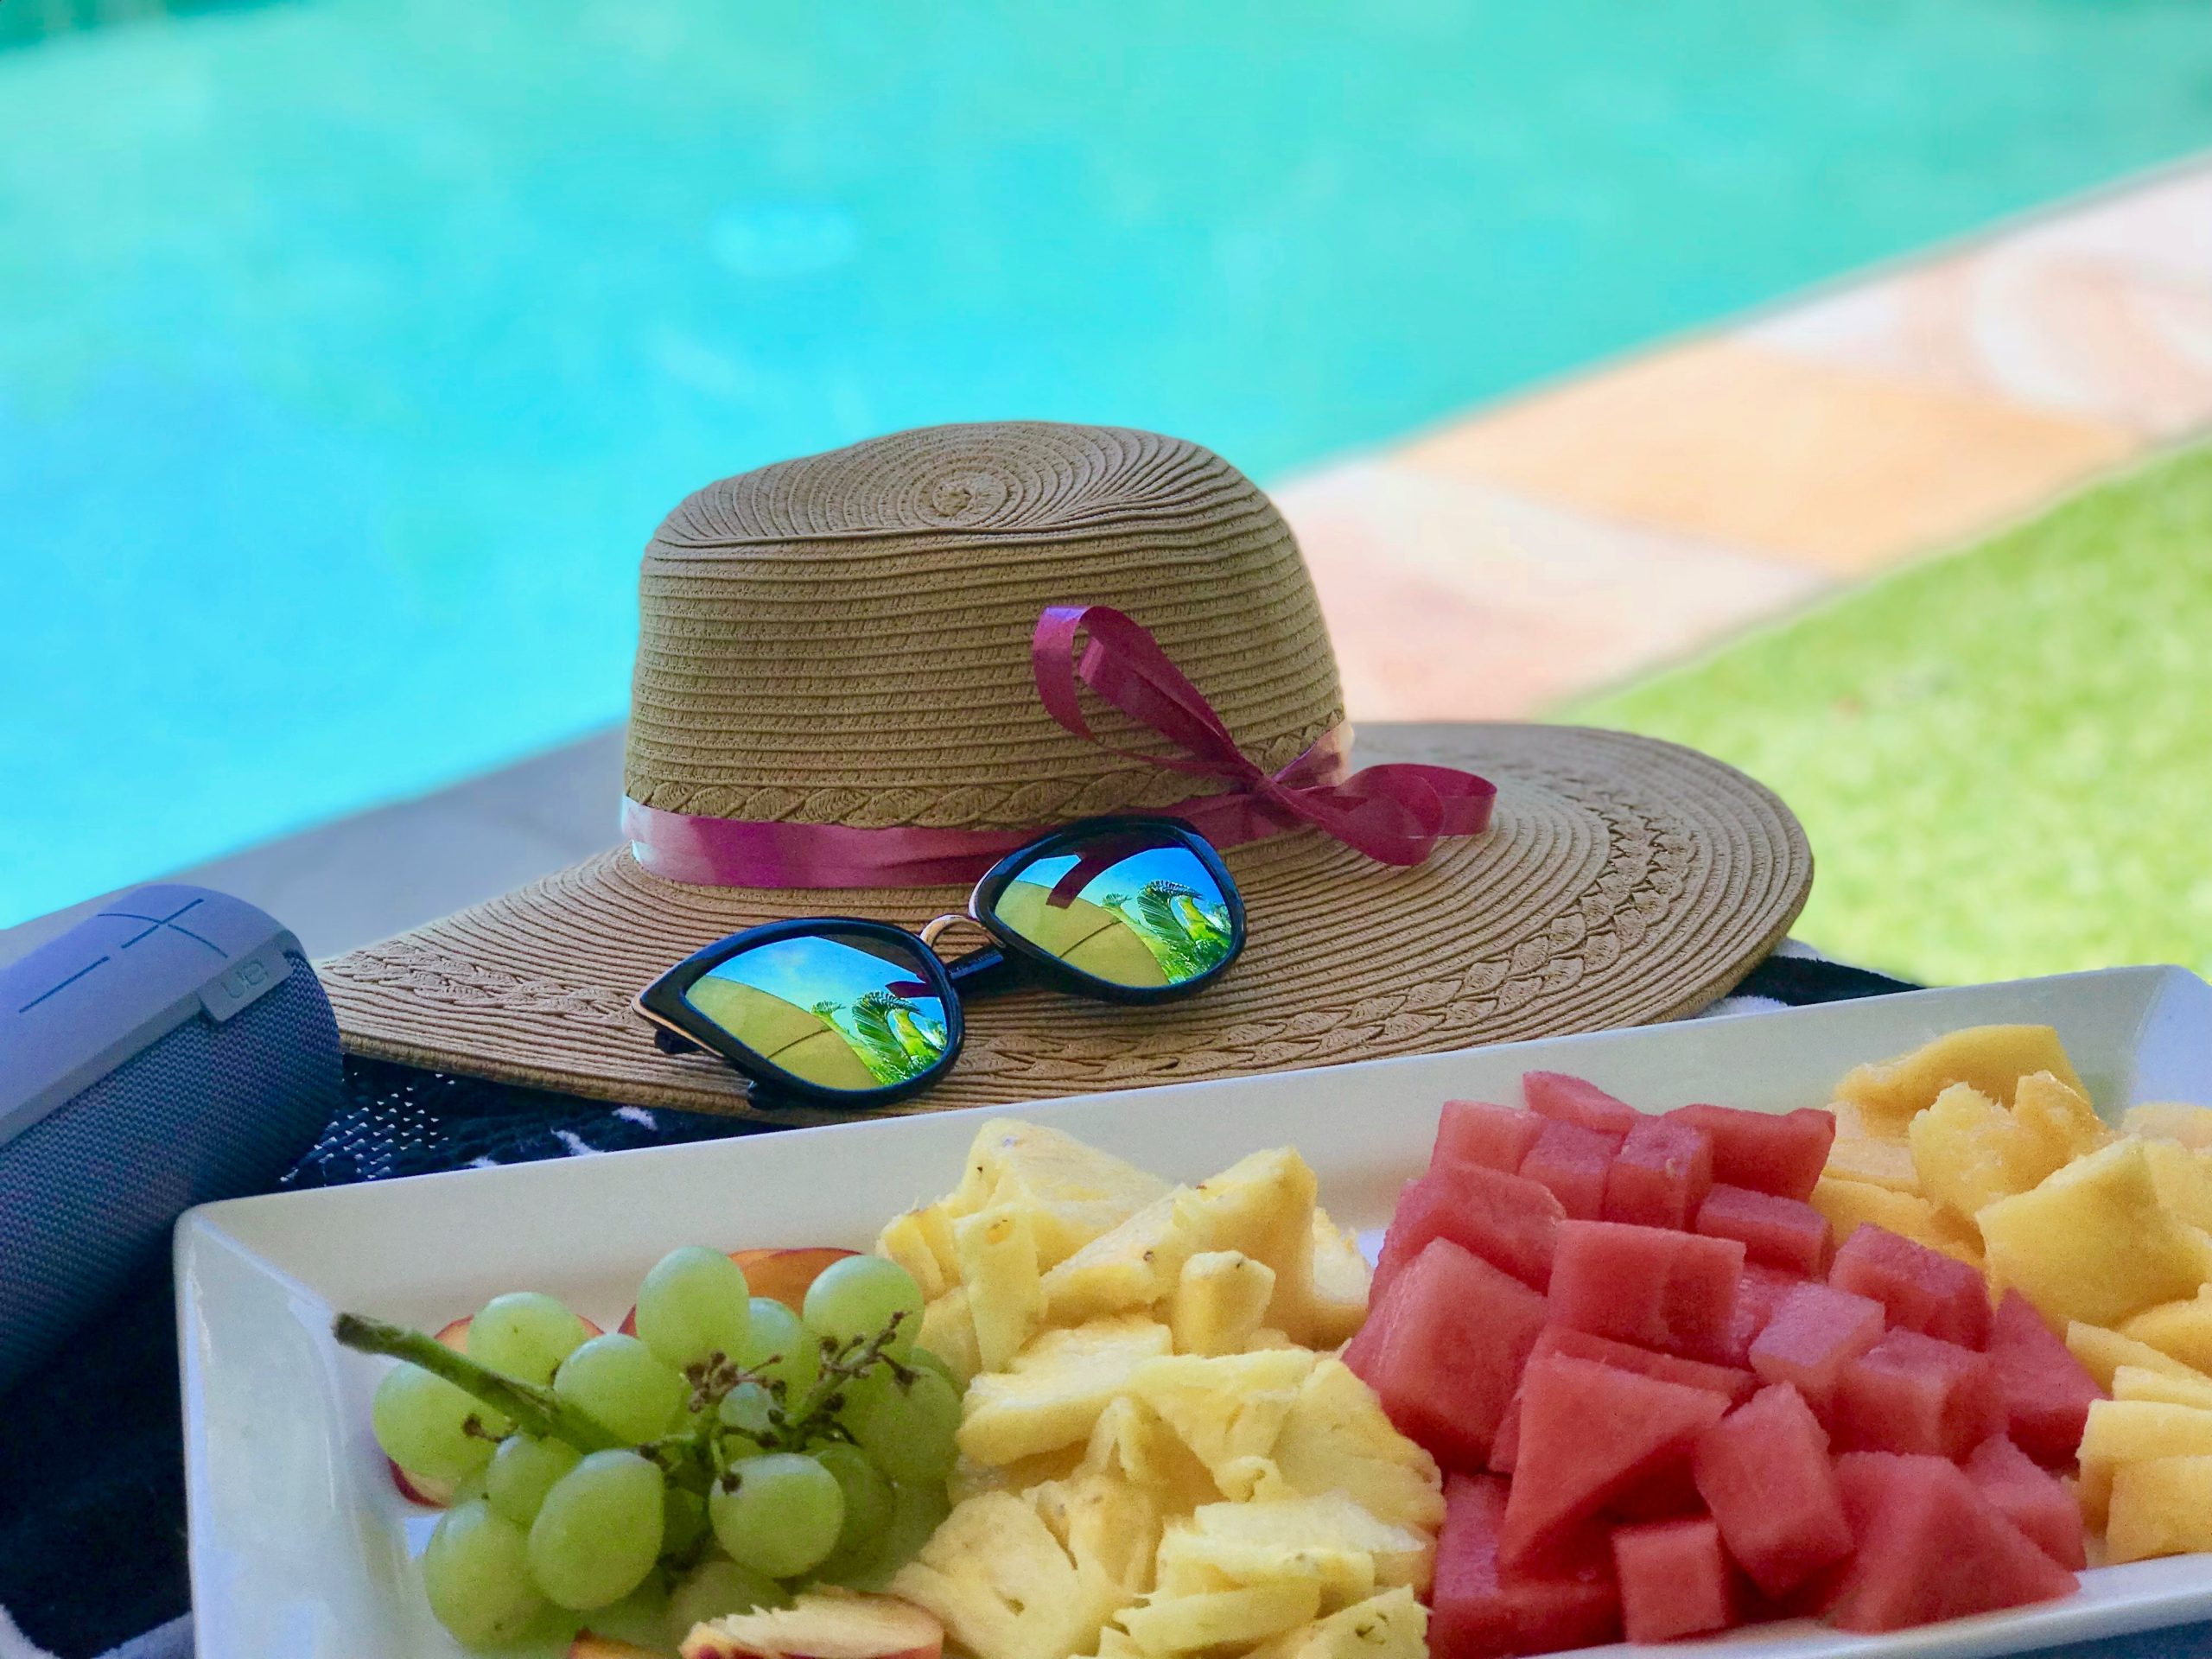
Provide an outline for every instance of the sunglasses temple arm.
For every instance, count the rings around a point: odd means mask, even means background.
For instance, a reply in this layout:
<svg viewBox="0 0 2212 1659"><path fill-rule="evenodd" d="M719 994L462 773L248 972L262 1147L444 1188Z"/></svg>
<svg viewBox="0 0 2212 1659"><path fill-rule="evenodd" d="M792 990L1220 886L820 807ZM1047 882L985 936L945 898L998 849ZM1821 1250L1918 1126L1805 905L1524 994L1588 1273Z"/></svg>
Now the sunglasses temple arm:
<svg viewBox="0 0 2212 1659"><path fill-rule="evenodd" d="M946 963L946 971L954 988L963 1001L980 996L986 996L1014 988L1022 982L1024 977L1019 962L995 945L987 945L966 953Z"/></svg>

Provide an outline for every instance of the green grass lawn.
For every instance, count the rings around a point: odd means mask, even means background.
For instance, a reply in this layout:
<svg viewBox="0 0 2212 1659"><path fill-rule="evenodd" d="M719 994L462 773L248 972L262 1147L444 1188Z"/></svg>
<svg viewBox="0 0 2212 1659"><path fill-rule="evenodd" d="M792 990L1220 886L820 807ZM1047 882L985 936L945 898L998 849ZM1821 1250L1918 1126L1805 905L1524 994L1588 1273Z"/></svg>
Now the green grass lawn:
<svg viewBox="0 0 2212 1659"><path fill-rule="evenodd" d="M1813 895L1796 932L1823 951L1929 982L1961 982L2145 962L2179 963L2212 976L2212 447L2168 458L2087 492L2041 518L1967 550L1912 568L1660 677L1560 712L1562 717L1664 736L1724 757L1777 790L1804 821L1819 864Z"/></svg>

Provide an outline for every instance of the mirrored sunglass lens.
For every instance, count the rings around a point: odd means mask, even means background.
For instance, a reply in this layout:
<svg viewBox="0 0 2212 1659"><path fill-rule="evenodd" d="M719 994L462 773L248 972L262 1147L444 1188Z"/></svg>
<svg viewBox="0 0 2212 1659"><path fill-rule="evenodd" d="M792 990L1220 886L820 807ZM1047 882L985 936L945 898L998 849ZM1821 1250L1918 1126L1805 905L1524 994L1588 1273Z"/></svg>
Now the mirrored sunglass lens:
<svg viewBox="0 0 2212 1659"><path fill-rule="evenodd" d="M1235 949L1230 910L1220 884L1204 862L1181 841L1153 830L1103 832L1096 841L1064 845L1022 868L998 896L992 911L996 920L1015 935L1098 980L1129 988L1167 988L1195 979L1224 961Z"/></svg>
<svg viewBox="0 0 2212 1659"><path fill-rule="evenodd" d="M865 935L826 931L764 943L734 957L694 982L683 996L691 1007L766 1061L800 1079L824 1089L861 1092L912 1080L928 1071L944 1058L950 1041L945 1007L932 988L914 947Z"/></svg>

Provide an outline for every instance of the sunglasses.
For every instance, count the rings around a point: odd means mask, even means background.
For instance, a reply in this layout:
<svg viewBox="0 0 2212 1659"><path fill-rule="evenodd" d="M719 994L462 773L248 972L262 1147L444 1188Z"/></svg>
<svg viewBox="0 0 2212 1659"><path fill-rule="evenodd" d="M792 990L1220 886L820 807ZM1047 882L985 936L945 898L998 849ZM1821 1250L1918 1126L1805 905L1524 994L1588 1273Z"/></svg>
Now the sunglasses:
<svg viewBox="0 0 2212 1659"><path fill-rule="evenodd" d="M1243 902L1217 852L1192 829L1175 818L1114 817L1083 820L1006 855L980 879L963 916L940 916L917 933L882 922L834 916L780 922L739 931L687 957L641 991L634 1006L655 1027L656 1045L671 1055L709 1050L753 1080L755 1103L800 1102L859 1110L889 1104L929 1088L951 1070L963 1044L962 999L1029 982L1111 1003L1150 1004L1190 995L1221 976L1241 952L1246 938ZM933 947L944 931L966 919L980 925L992 943L948 962Z"/></svg>

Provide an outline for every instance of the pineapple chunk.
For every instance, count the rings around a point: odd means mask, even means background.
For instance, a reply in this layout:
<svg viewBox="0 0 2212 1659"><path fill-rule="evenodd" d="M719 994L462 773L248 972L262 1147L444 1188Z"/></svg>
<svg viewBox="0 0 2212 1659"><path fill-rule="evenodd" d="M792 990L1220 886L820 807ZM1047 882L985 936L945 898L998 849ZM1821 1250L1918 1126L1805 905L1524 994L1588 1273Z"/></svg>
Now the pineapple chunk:
<svg viewBox="0 0 2212 1659"><path fill-rule="evenodd" d="M1829 1221L1834 1238L1840 1243L1861 1224L1874 1224L1980 1268L1983 1265L1980 1241L1974 1227L1917 1194L1824 1175L1818 1181L1809 1201Z"/></svg>
<svg viewBox="0 0 2212 1659"><path fill-rule="evenodd" d="M2160 1304L2132 1317L2119 1327L2122 1335L2147 1344L2201 1372L2212 1373L2212 1283L2201 1287L2196 1297Z"/></svg>
<svg viewBox="0 0 2212 1659"><path fill-rule="evenodd" d="M2079 1452L2082 1463L2114 1465L2161 1457L2212 1455L2212 1411L2164 1402L2102 1400L2091 1402Z"/></svg>
<svg viewBox="0 0 2212 1659"><path fill-rule="evenodd" d="M2046 1071L2023 1076L2017 1085L2012 1108L2012 1116L2026 1141L2036 1148L2036 1159L2046 1174L2080 1157L2098 1151L2116 1139L2084 1092Z"/></svg>
<svg viewBox="0 0 2212 1659"><path fill-rule="evenodd" d="M938 1356L950 1369L963 1389L982 1369L976 1330L966 1287L957 1285L925 1306L917 1339L918 1345Z"/></svg>
<svg viewBox="0 0 2212 1659"><path fill-rule="evenodd" d="M955 1508L917 1556L893 1577L890 1592L935 1614L952 1637L978 1659L1063 1659L1088 1650L1098 1631L1085 1628L1088 1607L1076 1566L1033 1507L1010 1493L993 1492L973 1497Z"/></svg>
<svg viewBox="0 0 2212 1659"><path fill-rule="evenodd" d="M958 1440L961 1453L980 1464L1000 1465L1085 1441L1110 1401L1127 1389L1138 1368L1171 1351L1167 1328L1141 1315L1124 1313L1068 1329L1046 1331L1014 1357L1007 1370L978 1375L966 1392Z"/></svg>
<svg viewBox="0 0 2212 1659"><path fill-rule="evenodd" d="M2212 1411L2212 1377L2196 1381L2181 1375L2159 1372L2145 1368L2124 1364L2115 1368L2109 1390L2115 1400L2178 1404Z"/></svg>
<svg viewBox="0 0 2212 1659"><path fill-rule="evenodd" d="M1146 1361L1128 1377L1128 1392L1154 1408L1206 1467L1225 1497L1248 1497L1263 1471L1258 1466L1272 1450L1300 1386L1314 1366L1316 1356L1300 1348L1220 1357L1178 1356Z"/></svg>
<svg viewBox="0 0 2212 1659"><path fill-rule="evenodd" d="M1178 1206L1189 1189L1179 1188L1157 1200L1051 1268L1043 1283L1049 1319L1055 1324L1076 1323L1105 1313L1149 1306L1169 1295L1177 1284L1183 1262L1198 1248Z"/></svg>
<svg viewBox="0 0 2212 1659"><path fill-rule="evenodd" d="M1265 1502L1215 1503L1202 1507L1163 1540L1159 1557L1164 1581L1172 1567L1202 1566L1237 1584L1252 1584L1287 1577L1319 1575L1325 1608L1333 1611L1370 1596L1376 1589L1407 1586L1425 1594L1433 1567L1433 1535L1394 1526L1377 1518L1342 1491Z"/></svg>
<svg viewBox="0 0 2212 1659"><path fill-rule="evenodd" d="M2147 1306L2192 1294L2212 1273L2212 1236L2170 1217L2161 1207L2142 1141L2128 1138L2075 1160L2030 1192L1993 1202L1977 1214L1993 1286L2018 1287L2048 1319L2110 1326Z"/></svg>
<svg viewBox="0 0 2212 1659"><path fill-rule="evenodd" d="M1061 1131L1009 1118L986 1123L972 1145L962 1186L945 1204L958 1215L978 1213L982 1208L1011 1206L1029 1213L1041 1268L1048 1269L1166 1193L1168 1184L1117 1157L1086 1145Z"/></svg>
<svg viewBox="0 0 2212 1659"><path fill-rule="evenodd" d="M2129 1108L2121 1118L2122 1133L2155 1139L2175 1141L2195 1150L2212 1150L2212 1107L2174 1103L2147 1103Z"/></svg>
<svg viewBox="0 0 2212 1659"><path fill-rule="evenodd" d="M1002 1491L1020 1494L1045 1483L1065 1479L1075 1474L1083 1464L1083 1447L1068 1446L997 1465L981 1464L963 1456L957 1458L947 1481L948 1495L954 1504L985 1491Z"/></svg>
<svg viewBox="0 0 2212 1659"><path fill-rule="evenodd" d="M1180 1438L1148 1405L1125 1395L1111 1402L1097 1421L1080 1466L1083 1472L1112 1473L1154 1494L1165 1515L1183 1515L1222 1496L1211 1476Z"/></svg>
<svg viewBox="0 0 2212 1659"><path fill-rule="evenodd" d="M959 1262L950 1220L940 1207L934 1205L899 1215L881 1230L876 1244L876 1253L893 1261L912 1275L926 1302L937 1300L959 1282Z"/></svg>
<svg viewBox="0 0 2212 1659"><path fill-rule="evenodd" d="M2212 1550L2212 1454L2155 1458L2128 1464L2113 1471L2107 1533L2107 1559L2115 1564L2165 1555Z"/></svg>
<svg viewBox="0 0 2212 1659"><path fill-rule="evenodd" d="M1374 1391L1338 1359L1324 1357L1301 1383L1278 1432L1270 1456L1288 1490L1308 1497L1341 1491L1378 1519L1400 1529L1433 1534L1445 1517L1441 1475L1433 1457L1389 1423Z"/></svg>
<svg viewBox="0 0 2212 1659"><path fill-rule="evenodd" d="M1029 1491L1028 1500L1073 1560L1086 1602L1085 1623L1090 1629L1083 1646L1086 1649L1115 1612L1136 1602L1154 1587L1156 1553L1164 1525L1158 1496L1112 1473L1080 1471L1068 1479L1042 1484Z"/></svg>
<svg viewBox="0 0 2212 1659"><path fill-rule="evenodd" d="M1204 1251L1186 1259L1168 1310L1168 1324L1179 1354L1216 1355L1243 1351L1250 1335L1257 1330L1274 1289L1275 1275L1270 1268L1237 1251Z"/></svg>
<svg viewBox="0 0 2212 1659"><path fill-rule="evenodd" d="M1306 1579L1162 1599L1157 1592L1145 1605L1122 1610L1117 1619L1146 1654L1155 1656L1250 1645L1313 1620L1320 1607L1320 1591L1317 1580Z"/></svg>
<svg viewBox="0 0 2212 1659"><path fill-rule="evenodd" d="M1241 1351L1249 1352L1299 1347L1284 1331L1270 1326L1262 1326L1253 1332L1243 1344Z"/></svg>
<svg viewBox="0 0 2212 1659"><path fill-rule="evenodd" d="M2127 1366L2188 1381L2202 1380L2212 1385L2212 1378L2156 1349L2111 1330L2074 1321L2066 1326L2065 1339L2068 1349L2100 1384L2111 1392L2119 1368Z"/></svg>
<svg viewBox="0 0 2212 1659"><path fill-rule="evenodd" d="M1825 1174L1834 1179L1860 1182L1902 1192L1916 1194L1919 1189L1911 1147L1902 1126L1893 1133L1874 1134L1868 1127L1864 1115L1853 1103L1839 1099L1830 1105L1838 1127L1825 1166Z"/></svg>
<svg viewBox="0 0 2212 1659"><path fill-rule="evenodd" d="M1318 1185L1314 1173L1294 1149L1281 1147L1255 1152L1178 1197L1178 1209L1199 1251L1237 1251L1270 1268L1276 1278L1267 1322L1302 1343L1314 1328L1313 1218Z"/></svg>
<svg viewBox="0 0 2212 1659"><path fill-rule="evenodd" d="M1994 1025L1955 1030L1891 1060L1857 1066L1840 1081L1834 1093L1859 1109L1869 1125L1901 1134L1913 1115L1928 1107L1946 1087L1963 1082L2003 1104L2012 1104L2019 1077L2046 1071L2079 1094L2087 1094L2054 1029L2045 1025Z"/></svg>
<svg viewBox="0 0 2212 1659"><path fill-rule="evenodd" d="M1249 1659L1427 1659L1427 1611L1410 1590L1402 1588L1387 1591L1309 1625L1281 1634L1254 1650Z"/></svg>
<svg viewBox="0 0 2212 1659"><path fill-rule="evenodd" d="M1019 1207L994 1205L959 1220L954 1230L969 1310L976 1332L980 1368L985 1372L1000 1370L1039 1329L1046 1308L1031 1212Z"/></svg>
<svg viewBox="0 0 2212 1659"><path fill-rule="evenodd" d="M2177 1141L2165 1139L2145 1139L2142 1144L2161 1205L2172 1216L2197 1228L2212 1230L2212 1151L2195 1150Z"/></svg>
<svg viewBox="0 0 2212 1659"><path fill-rule="evenodd" d="M1312 1343L1317 1347L1335 1347L1350 1339L1365 1321L1372 1273L1352 1234L1334 1225L1325 1209L1315 1208L1313 1217L1312 1278L1313 1289Z"/></svg>
<svg viewBox="0 0 2212 1659"><path fill-rule="evenodd" d="M2058 1166L2039 1167L2010 1112L1971 1085L1958 1084L1947 1088L1911 1120L1907 1136L1921 1193L1967 1219L1986 1205L2032 1187Z"/></svg>

